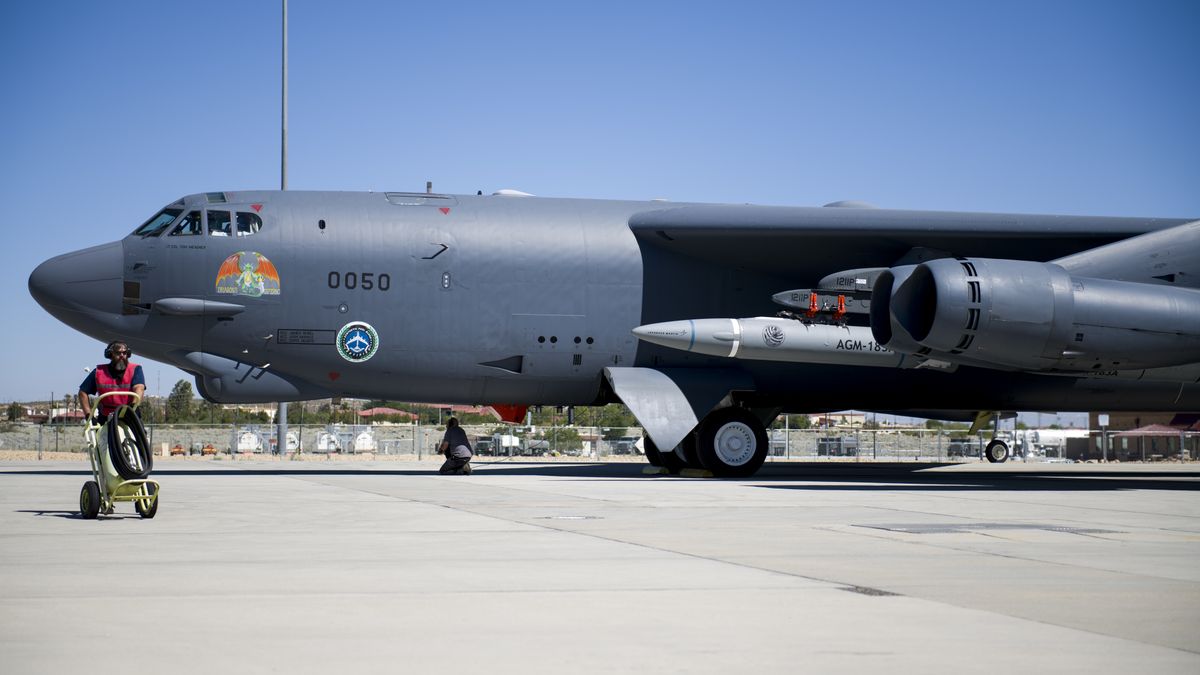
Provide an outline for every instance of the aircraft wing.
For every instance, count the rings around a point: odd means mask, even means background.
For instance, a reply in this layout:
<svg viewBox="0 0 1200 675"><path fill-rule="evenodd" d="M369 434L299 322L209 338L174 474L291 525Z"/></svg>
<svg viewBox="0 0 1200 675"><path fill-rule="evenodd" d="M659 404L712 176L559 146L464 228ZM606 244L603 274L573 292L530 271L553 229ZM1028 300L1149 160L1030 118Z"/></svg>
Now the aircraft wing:
<svg viewBox="0 0 1200 675"><path fill-rule="evenodd" d="M1133 236L1186 223L1188 219L1058 216L909 211L846 207L783 207L748 205L691 205L638 212L628 222L641 244L726 267L749 268L761 273L791 276L800 268L818 277L846 268L891 266L918 249L930 249L934 257L950 255L1046 261L1119 241Z"/></svg>
<svg viewBox="0 0 1200 675"><path fill-rule="evenodd" d="M1200 220L1156 231L1052 261L1075 276L1110 279L1143 283L1169 284L1187 288L1200 288L1200 245Z"/></svg>

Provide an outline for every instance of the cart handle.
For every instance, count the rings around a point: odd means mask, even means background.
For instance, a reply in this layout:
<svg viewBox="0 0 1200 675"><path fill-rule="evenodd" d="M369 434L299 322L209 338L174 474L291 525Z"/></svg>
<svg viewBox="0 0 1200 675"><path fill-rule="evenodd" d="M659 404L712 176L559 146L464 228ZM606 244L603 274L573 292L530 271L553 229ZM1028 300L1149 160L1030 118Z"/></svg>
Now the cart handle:
<svg viewBox="0 0 1200 675"><path fill-rule="evenodd" d="M135 398L135 403L131 406L136 409L140 404L142 398L140 394L130 391L110 391L96 397L93 406L93 416L99 409L99 404L101 400L109 396L119 395L124 396L131 396ZM85 436L87 430L92 430L99 429L102 425L92 424L93 417L89 417L84 419L85 427Z"/></svg>

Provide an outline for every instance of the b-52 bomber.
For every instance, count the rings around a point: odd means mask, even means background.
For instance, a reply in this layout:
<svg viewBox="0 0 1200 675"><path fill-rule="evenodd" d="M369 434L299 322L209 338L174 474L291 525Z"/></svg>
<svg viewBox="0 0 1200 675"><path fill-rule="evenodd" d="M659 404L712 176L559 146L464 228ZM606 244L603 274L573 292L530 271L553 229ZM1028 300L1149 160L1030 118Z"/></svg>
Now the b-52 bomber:
<svg viewBox="0 0 1200 675"><path fill-rule="evenodd" d="M194 193L167 206L118 241L54 257L34 269L28 289L48 313L101 342L121 338L139 353L190 372L205 399L223 403L294 401L340 396L415 401L491 404L513 422L531 405L626 404L645 428L649 461L675 469L690 465L723 476L752 476L768 455L765 427L783 411L873 410L953 420L1013 410L1200 410L1200 221L1192 219L1043 216L886 210L848 201L816 208L538 198L512 191L477 196L392 192L371 193L250 191ZM988 445L988 459L1003 462L1008 448L1000 440Z"/></svg>

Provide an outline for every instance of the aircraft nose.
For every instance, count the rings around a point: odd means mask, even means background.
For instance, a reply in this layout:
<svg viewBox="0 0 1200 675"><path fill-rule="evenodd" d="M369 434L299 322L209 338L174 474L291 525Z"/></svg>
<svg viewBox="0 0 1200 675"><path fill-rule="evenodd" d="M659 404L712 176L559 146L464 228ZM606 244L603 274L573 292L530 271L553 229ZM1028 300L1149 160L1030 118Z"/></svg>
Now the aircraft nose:
<svg viewBox="0 0 1200 675"><path fill-rule="evenodd" d="M28 280L28 288L34 299L44 308L54 314L54 308L119 314L121 310L122 294L123 249L121 242L113 242L54 257L44 262L34 269Z"/></svg>

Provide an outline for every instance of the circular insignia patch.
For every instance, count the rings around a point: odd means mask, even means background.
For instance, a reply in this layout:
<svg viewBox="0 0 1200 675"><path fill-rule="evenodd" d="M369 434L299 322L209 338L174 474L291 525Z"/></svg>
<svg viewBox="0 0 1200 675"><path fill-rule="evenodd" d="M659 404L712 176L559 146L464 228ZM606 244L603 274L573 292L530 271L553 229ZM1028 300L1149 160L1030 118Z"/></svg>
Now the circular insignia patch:
<svg viewBox="0 0 1200 675"><path fill-rule="evenodd" d="M776 325L767 325L763 330L763 338L766 346L774 348L780 346L784 342L785 336L783 329Z"/></svg>
<svg viewBox="0 0 1200 675"><path fill-rule="evenodd" d="M348 361L355 362L361 362L370 359L377 351L379 344L378 334L372 326L364 322L351 322L342 327L337 334L336 343L339 354Z"/></svg>

